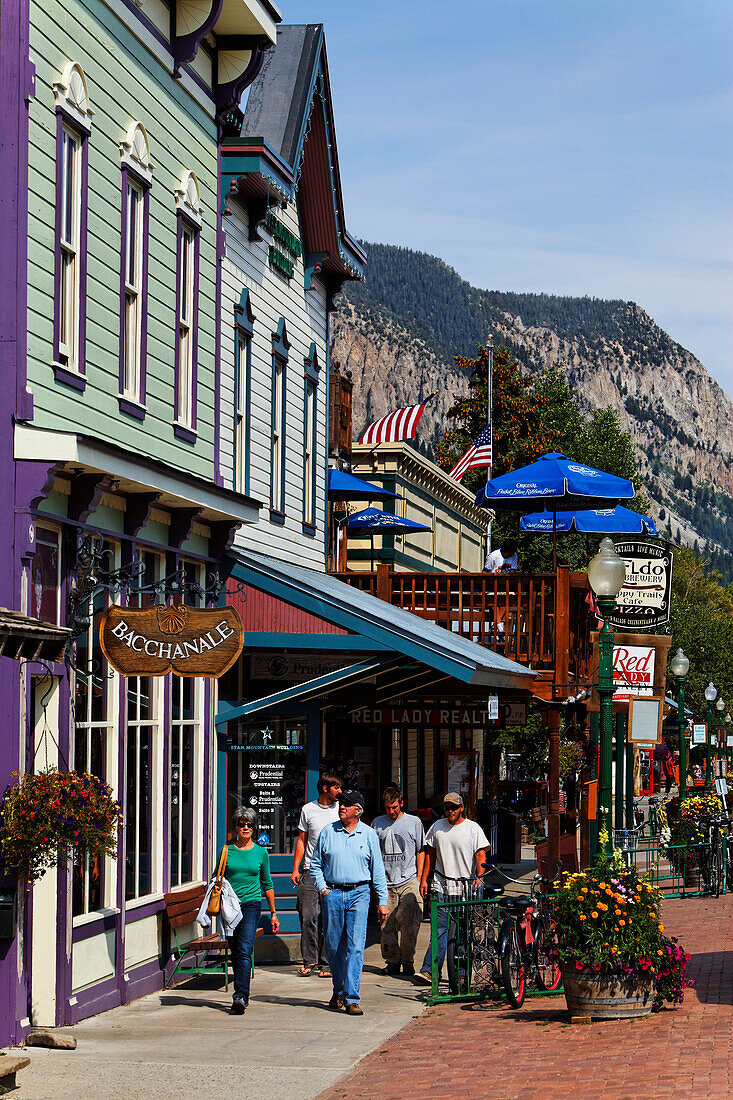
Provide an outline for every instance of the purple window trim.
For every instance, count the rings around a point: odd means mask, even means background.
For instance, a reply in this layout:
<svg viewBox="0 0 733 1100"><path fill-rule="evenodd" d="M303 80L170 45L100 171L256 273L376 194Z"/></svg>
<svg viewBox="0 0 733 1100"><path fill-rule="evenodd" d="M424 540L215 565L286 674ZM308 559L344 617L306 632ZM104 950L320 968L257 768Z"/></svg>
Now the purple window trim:
<svg viewBox="0 0 733 1100"><path fill-rule="evenodd" d="M72 942L75 944L90 938L103 932L114 931L117 922L121 919L120 910L109 913L101 913L92 920L87 920L83 924L73 927L72 936Z"/></svg>
<svg viewBox="0 0 733 1100"><path fill-rule="evenodd" d="M121 170L121 240L120 263L120 326L119 349L119 395L120 410L142 421L145 417L146 386L147 326L149 227L149 208L151 184L128 165L123 164ZM128 179L141 188L143 196L142 259L140 297L141 318L139 364L139 386L138 401L132 401L124 392L125 358L125 295L127 211L127 191Z"/></svg>
<svg viewBox="0 0 733 1100"><path fill-rule="evenodd" d="M174 436L188 442L195 442L197 437L197 384L198 378L199 294L200 228L180 210L177 216L175 324L174 404ZM192 311L191 425L183 425L177 421L179 402L180 374L180 348L179 325L181 302L181 258L184 226L194 233L194 261Z"/></svg>
<svg viewBox="0 0 733 1100"><path fill-rule="evenodd" d="M61 107L56 107L56 175L55 198L54 278L53 339L53 361L56 380L65 383L82 392L86 389L86 301L88 202L88 141L91 131ZM77 349L77 370L72 370L59 363L60 330L61 233L62 155L62 133L64 125L80 137L81 160L79 247L79 274L78 291L79 295Z"/></svg>
<svg viewBox="0 0 733 1100"><path fill-rule="evenodd" d="M120 411L141 421L145 420L146 412L146 407L138 403L132 401L128 398L118 395L118 402Z"/></svg>
<svg viewBox="0 0 733 1100"><path fill-rule="evenodd" d="M150 902L138 905L134 903L136 899L130 899L126 904L132 903L134 907L130 909L125 908L125 924L128 925L137 921L158 913L165 909L165 902L163 898L157 898Z"/></svg>

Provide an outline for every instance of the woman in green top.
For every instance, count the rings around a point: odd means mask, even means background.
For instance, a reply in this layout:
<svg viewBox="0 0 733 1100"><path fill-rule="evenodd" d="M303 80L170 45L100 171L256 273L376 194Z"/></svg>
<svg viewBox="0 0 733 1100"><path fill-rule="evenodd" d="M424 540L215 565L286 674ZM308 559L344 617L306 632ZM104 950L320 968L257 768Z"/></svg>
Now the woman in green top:
<svg viewBox="0 0 733 1100"><path fill-rule="evenodd" d="M240 902L242 910L242 919L229 939L230 953L233 961L234 975L233 1014L243 1014L248 1006L254 941L261 911L261 899L263 890L270 909L272 932L276 934L279 929L279 921L276 915L273 884L270 872L268 851L254 842L258 828L258 820L255 812L248 808L239 810L233 815L232 826L235 836L234 843L229 845L224 873Z"/></svg>

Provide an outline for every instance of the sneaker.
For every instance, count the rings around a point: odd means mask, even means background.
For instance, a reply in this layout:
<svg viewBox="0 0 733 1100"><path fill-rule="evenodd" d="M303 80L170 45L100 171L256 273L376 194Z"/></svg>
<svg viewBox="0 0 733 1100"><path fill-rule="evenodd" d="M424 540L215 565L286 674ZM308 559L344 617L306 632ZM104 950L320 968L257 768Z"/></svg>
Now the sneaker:
<svg viewBox="0 0 733 1100"><path fill-rule="evenodd" d="M432 977L430 973L425 971L421 971L414 975L415 982L423 984L427 984L432 985Z"/></svg>
<svg viewBox="0 0 733 1100"><path fill-rule="evenodd" d="M400 963L387 963L384 970L384 973L390 976L396 976L400 974Z"/></svg>
<svg viewBox="0 0 733 1100"><path fill-rule="evenodd" d="M246 1003L242 1000L237 999L233 1001L230 1012L233 1015L241 1015L245 1013L247 1007Z"/></svg>
<svg viewBox="0 0 733 1100"><path fill-rule="evenodd" d="M328 1008L337 1011L341 1011L344 1007L344 1003L342 995L334 994L331 998L328 1004Z"/></svg>
<svg viewBox="0 0 733 1100"><path fill-rule="evenodd" d="M402 963L402 971L403 975L411 977L415 976L415 971L413 963Z"/></svg>
<svg viewBox="0 0 733 1100"><path fill-rule="evenodd" d="M356 1016L361 1016L364 1014L359 1004L355 1003L350 1003L345 1006L345 1013L349 1015Z"/></svg>

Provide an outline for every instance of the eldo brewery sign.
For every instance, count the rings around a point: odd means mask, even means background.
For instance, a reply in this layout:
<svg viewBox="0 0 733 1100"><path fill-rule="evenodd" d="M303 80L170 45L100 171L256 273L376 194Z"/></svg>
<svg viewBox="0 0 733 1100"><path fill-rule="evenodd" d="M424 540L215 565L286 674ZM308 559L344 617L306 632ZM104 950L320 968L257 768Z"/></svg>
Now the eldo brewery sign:
<svg viewBox="0 0 733 1100"><path fill-rule="evenodd" d="M618 628L645 631L653 630L669 622L672 569L672 554L670 550L657 544L633 540L615 544L614 550L626 562L626 576L624 585L618 596L615 609L609 617L610 624Z"/></svg>
<svg viewBox="0 0 733 1100"><path fill-rule="evenodd" d="M243 623L234 607L203 609L184 606L158 606L142 609L113 606L103 615L100 627L100 643L104 654L111 666L123 676L144 675L161 676L171 671L176 675L188 677L201 676L218 678L234 664L243 649Z"/></svg>

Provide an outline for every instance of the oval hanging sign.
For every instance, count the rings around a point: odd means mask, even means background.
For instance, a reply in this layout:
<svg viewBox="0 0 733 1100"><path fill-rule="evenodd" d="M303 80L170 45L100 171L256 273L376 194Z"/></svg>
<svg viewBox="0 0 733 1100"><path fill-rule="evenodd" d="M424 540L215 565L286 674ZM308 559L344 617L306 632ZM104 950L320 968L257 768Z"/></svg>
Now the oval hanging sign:
<svg viewBox="0 0 733 1100"><path fill-rule="evenodd" d="M218 678L234 664L242 651L244 635L241 618L234 607L201 609L182 605L169 607L162 605L146 608L124 608L114 605L102 617L99 633L101 648L110 665L123 676L143 675L162 676L171 671L176 675L187 677L201 676Z"/></svg>

